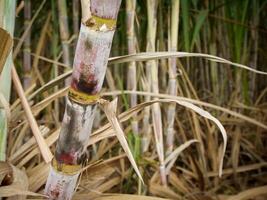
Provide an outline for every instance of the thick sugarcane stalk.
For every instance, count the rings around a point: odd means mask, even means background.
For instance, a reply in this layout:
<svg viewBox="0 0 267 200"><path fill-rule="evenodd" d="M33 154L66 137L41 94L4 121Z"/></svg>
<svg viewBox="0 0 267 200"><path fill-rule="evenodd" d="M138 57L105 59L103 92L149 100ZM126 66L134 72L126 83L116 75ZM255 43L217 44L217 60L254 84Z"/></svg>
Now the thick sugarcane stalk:
<svg viewBox="0 0 267 200"><path fill-rule="evenodd" d="M127 23L127 31L128 49L128 53L131 54L135 54L136 52L136 44L135 35L134 22L135 16L136 0L130 0L126 1ZM129 82L127 84L128 90L136 91L136 63L134 62L130 62L129 64L128 73L128 77L127 81ZM138 127L138 123L135 115L134 117L133 115L132 126L132 130L135 135L139 135ZM137 95L135 94L131 94L130 103L131 107L134 107L137 103Z"/></svg>
<svg viewBox="0 0 267 200"><path fill-rule="evenodd" d="M97 103L99 99L99 93L102 87L115 28L118 11L120 6L121 0L82 0L82 21L75 54L71 84L67 100L65 112L59 138L57 144L55 155L46 185L45 192L51 199L70 199L74 191L81 168L86 158L86 145L89 139L95 114Z"/></svg>
<svg viewBox="0 0 267 200"><path fill-rule="evenodd" d="M160 165L160 171L161 181L164 186L167 183L166 178L165 170L164 157L163 137L162 126L162 119L160 107L158 103L157 104L153 104L152 109L152 117L155 140L156 140L156 148L159 159ZM147 0L148 16L148 25L147 46L147 51L152 52L156 51L155 45L156 41L157 19L157 14L158 2L155 0ZM148 61L146 67L148 71L147 72L147 76L150 76L151 82L151 89L153 93L158 94L159 92L158 71L158 63L154 60L150 60L152 61Z"/></svg>
<svg viewBox="0 0 267 200"><path fill-rule="evenodd" d="M172 0L171 19L171 26L170 41L171 39L170 51L177 51L178 32L179 24L179 0ZM169 155L173 150L174 136L173 123L174 125L175 114L176 104L171 103L168 107L167 114L167 119L166 140L166 155ZM177 75L176 58L170 58L169 61L169 73L168 92L169 94L175 96L177 95L177 84L176 77Z"/></svg>
<svg viewBox="0 0 267 200"><path fill-rule="evenodd" d="M30 86L31 82L31 47L30 49L31 43L31 30L29 30L24 42L23 57L23 66L24 72L23 83L24 89L26 89ZM24 11L24 25L25 29L27 28L30 22L31 18L31 1L29 0L25 0Z"/></svg>
<svg viewBox="0 0 267 200"><path fill-rule="evenodd" d="M67 9L66 0L58 0L59 19L60 36L61 40L62 47L63 53L63 63L67 65L67 66L71 66L70 57L69 41L69 29L68 20ZM68 78L67 80L66 78L65 84L68 85L70 81L70 78Z"/></svg>

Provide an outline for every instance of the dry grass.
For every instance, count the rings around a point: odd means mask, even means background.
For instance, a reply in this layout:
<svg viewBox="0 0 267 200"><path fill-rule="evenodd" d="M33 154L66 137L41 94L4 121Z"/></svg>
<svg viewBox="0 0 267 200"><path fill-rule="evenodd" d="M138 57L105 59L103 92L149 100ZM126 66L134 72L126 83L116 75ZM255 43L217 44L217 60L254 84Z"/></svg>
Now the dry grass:
<svg viewBox="0 0 267 200"><path fill-rule="evenodd" d="M265 14L259 9L267 6L260 1L256 3L248 2L254 15L250 18L244 11L242 21L238 21L238 14L234 15L235 3L220 1L221 8L208 2L195 4L190 1L181 0L180 5L179 46L172 44L174 35L171 22L171 2L159 1L158 12L161 16L153 14L149 17L157 17L158 23L155 38L152 32L146 40L148 21L147 2L137 1L134 22L127 26L133 26L130 39L136 41L134 51L141 53L126 55L128 46L127 41L126 4L122 5L118 22L118 27L113 44L112 56L109 60L109 67L101 98L109 100L117 98L117 103L103 103L104 113L100 109L94 123L94 130L88 144L88 153L90 157L86 161L73 199L98 199L102 200L123 199L133 200L138 199L160 199L225 200L266 199L266 172L267 167L266 158L267 109L266 86L266 46L260 44L266 42L263 21ZM24 20L21 8L17 10L15 41L13 56L19 76L23 77L22 65L23 55L22 46L28 32L32 30L31 59L32 57L31 86L22 94L28 99L16 94L17 86L12 88L12 94L10 104L10 116L7 146L7 163L0 163L0 197L16 194L28 195L27 199L41 198L50 166L44 162L30 127L37 121L38 126L33 129L48 147L54 153L64 109L64 97L68 91L63 82L71 73L71 68L63 58L62 46L60 42L66 43L66 38L60 37L57 5L53 5L48 1L38 2L32 1L32 18L24 31L20 27ZM176 104L173 126L173 148L166 148L166 130L169 124L168 109ZM72 56L75 48L75 31L72 22L72 2L67 2L70 34L67 46ZM171 64L165 63L176 61L176 91L174 95L168 91L168 80L174 79L168 68ZM149 90L145 87L151 83L148 63L153 63L152 71L156 67L159 74L154 81L154 90ZM224 138L219 134L225 130L228 137L228 143L225 153L221 179L218 177L224 153ZM132 68L136 76L127 87L127 71ZM157 133L164 141L158 141L153 132L159 128L155 118L161 121L162 129ZM162 186L162 177L159 166L164 166L167 179L166 185ZM142 144L150 132L149 147L142 153ZM145 52L149 39L153 40L154 49ZM166 52L171 46L182 52ZM138 135L133 129L133 121L138 124ZM151 111L148 107L153 104L157 106ZM147 124L143 124L144 117L148 117ZM242 43L235 42L232 48L232 38ZM244 10L246 4L238 1ZM138 102L131 102L130 98L136 98ZM182 51L200 52L202 53L187 53ZM156 112L160 112L161 117L157 118ZM187 36L184 29L191 33ZM137 177L142 177L144 183ZM17 182L19 176L22 181ZM62 74L55 77L58 72Z"/></svg>

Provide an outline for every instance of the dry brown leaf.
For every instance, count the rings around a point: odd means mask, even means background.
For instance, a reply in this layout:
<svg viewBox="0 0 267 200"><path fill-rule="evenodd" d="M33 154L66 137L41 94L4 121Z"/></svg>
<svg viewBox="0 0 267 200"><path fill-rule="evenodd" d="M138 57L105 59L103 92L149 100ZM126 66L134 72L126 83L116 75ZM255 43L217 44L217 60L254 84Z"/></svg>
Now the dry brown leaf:
<svg viewBox="0 0 267 200"><path fill-rule="evenodd" d="M21 170L10 164L4 162L0 162L0 177L4 177L5 182L6 186L0 186L0 197L12 197L8 199L13 199L14 196L14 198L19 200L26 199L26 195L44 197L44 195L43 195L28 191L28 178L25 173L25 172ZM0 184L3 184L2 180Z"/></svg>
<svg viewBox="0 0 267 200"><path fill-rule="evenodd" d="M226 199L229 200L246 200L257 197L257 196L267 194L267 187L266 185L264 186L258 187L250 189L243 191L236 195L232 196Z"/></svg>
<svg viewBox="0 0 267 200"><path fill-rule="evenodd" d="M161 59L173 57L180 58L189 57L193 57L204 58L211 61L221 63L230 64L231 66L235 66L256 73L264 75L267 75L267 72L260 71L244 65L237 63L235 63L220 57L208 54L199 53L179 52L142 52L144 53L140 53L129 55L114 57L110 58L109 60L109 64L122 63L136 61L144 61L156 59Z"/></svg>
<svg viewBox="0 0 267 200"><path fill-rule="evenodd" d="M105 195L95 198L95 200L167 200L167 198L162 199L164 198L154 197L146 196L136 195L120 194L103 194Z"/></svg>
<svg viewBox="0 0 267 200"><path fill-rule="evenodd" d="M164 162L165 162L165 165L167 165L166 170L166 174L169 174L170 170L174 164L178 157L180 153L192 144L198 142L198 140L193 139L191 140L190 140L181 145L177 148L166 158Z"/></svg>
<svg viewBox="0 0 267 200"><path fill-rule="evenodd" d="M171 199L179 199L179 200L183 198L178 194L176 193L168 187L163 187L162 185L154 183L151 183L149 187L149 192L155 195L163 197L167 197Z"/></svg>
<svg viewBox="0 0 267 200"><path fill-rule="evenodd" d="M142 110L143 110L143 108L151 105L155 103L172 103L170 102L176 103L192 110L202 116L212 121L217 125L221 132L223 139L223 147L222 154L220 158L219 171L219 176L223 175L222 174L223 163L223 159L225 154L227 142L227 136L226 132L224 128L217 118L213 117L210 113L195 105L187 101L182 100L166 99L158 99L156 100L150 101L143 103L139 104L136 106L130 109L126 112L124 113L124 117L127 118L129 118L134 114Z"/></svg>
<svg viewBox="0 0 267 200"><path fill-rule="evenodd" d="M259 121L244 115L220 106L215 105L210 103L194 99L184 97L180 96L176 96L165 94L157 94L149 92L137 91L123 90L125 91L118 91L106 92L101 95L105 96L109 96L127 94L133 94L133 93L144 96L149 96L167 99L176 100L181 100L185 101L201 106L217 110L228 114L238 118L255 125L267 130L267 125ZM129 109L132 113L132 108L131 110ZM124 113L128 113L128 110L127 112Z"/></svg>
<svg viewBox="0 0 267 200"><path fill-rule="evenodd" d="M142 181L143 183L143 180L135 161L133 156L131 152L128 144L121 127L117 117L116 115L117 103L117 98L110 103L109 102L102 99L99 102L105 113L111 125L115 132L118 139L131 163L138 176Z"/></svg>
<svg viewBox="0 0 267 200"><path fill-rule="evenodd" d="M82 200L80 199L87 200L85 199L91 200L98 196L102 195L102 193L109 190L120 183L121 179L122 178L118 176L116 177L110 178L110 179L99 186L93 190L88 189L90 192L79 194L74 194L73 200L77 199L78 200Z"/></svg>
<svg viewBox="0 0 267 200"><path fill-rule="evenodd" d="M50 167L50 164L45 164L47 163L42 162L32 170L32 172L29 176L29 190L35 192L37 192L45 183L47 179Z"/></svg>

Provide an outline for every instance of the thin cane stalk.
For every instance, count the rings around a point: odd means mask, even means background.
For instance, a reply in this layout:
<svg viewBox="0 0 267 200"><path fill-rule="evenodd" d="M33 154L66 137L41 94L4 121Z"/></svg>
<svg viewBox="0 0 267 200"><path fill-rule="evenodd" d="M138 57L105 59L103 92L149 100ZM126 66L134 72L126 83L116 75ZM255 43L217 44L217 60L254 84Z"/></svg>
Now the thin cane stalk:
<svg viewBox="0 0 267 200"><path fill-rule="evenodd" d="M170 35L171 39L170 51L172 51L176 52L177 50L178 35L179 21L179 7L180 1L178 0L172 0L171 19L171 31ZM173 148L174 140L174 133L173 126L175 118L175 116L176 104L169 104L167 112L167 120L166 141L166 155L168 155L172 152ZM177 83L176 79L177 73L176 58L172 58L168 60L170 61L169 65L169 74L168 93L171 95L176 96L177 94Z"/></svg>
<svg viewBox="0 0 267 200"><path fill-rule="evenodd" d="M56 6L56 2L53 0L51 0L52 20L52 28L53 32L51 41L52 43L52 52L53 60L57 60L58 58L58 23ZM54 104L55 116L56 121L57 123L60 117L60 113L59 100L57 99ZM59 68L57 64L55 63L53 63L53 67L52 76L53 77L55 78L59 76ZM58 90L58 86L55 86L54 91L57 92Z"/></svg>
<svg viewBox="0 0 267 200"><path fill-rule="evenodd" d="M63 63L69 66L71 66L70 58L69 41L68 41L70 36L69 31L68 19L67 10L66 0L58 0L59 19L60 35L61 42L62 46L63 54ZM71 79L66 79L65 84L68 85L70 80Z"/></svg>
<svg viewBox="0 0 267 200"><path fill-rule="evenodd" d="M23 76L24 74L23 81L23 85L26 90L30 85L31 83L31 54L30 56L31 50L31 30L29 30L24 42L23 57L23 67L24 71ZM29 0L25 0L24 11L24 25L25 29L27 28L30 22L31 18L31 1Z"/></svg>
<svg viewBox="0 0 267 200"><path fill-rule="evenodd" d="M135 12L136 4L136 0L129 0L126 2L127 22L127 29L128 49L128 53L131 54L135 54L136 52L135 28L134 27ZM129 64L128 73L128 77L127 82L128 80L127 86L129 90L135 91L136 89L136 63L134 62L130 62ZM132 130L135 135L139 135L138 127L138 123L136 117L137 116L134 116L132 122ZM130 103L131 107L135 106L137 103L137 95L132 93Z"/></svg>
<svg viewBox="0 0 267 200"><path fill-rule="evenodd" d="M154 104L152 107L152 117L154 133L156 144L156 148L158 156L159 156L160 168L161 181L163 185L166 185L166 176L165 172L164 155L163 139L162 126L162 121L161 112L159 104ZM147 0L148 23L147 42L147 51L152 52L156 50L155 45L156 41L157 19L157 14L158 2L154 0ZM159 92L159 91L158 68L157 63L155 60L151 60L146 63L147 70L146 72L147 78L149 75L151 82L151 91L156 94L160 93Z"/></svg>
<svg viewBox="0 0 267 200"><path fill-rule="evenodd" d="M144 110L143 123L143 129L142 142L141 146L142 152L147 152L149 147L151 135L150 120L150 107L146 107ZM151 71L151 63L152 62L148 61L145 66L145 79L146 81L144 85L144 90L147 92L151 92L151 75L150 77ZM152 26L153 29L153 23L151 24L151 18L150 16L148 23L149 21L148 25L150 28L148 26L147 38L147 44L146 51L151 51L151 45L149 39L148 41L149 35L152 35L151 31L151 26ZM147 8L148 14L152 15L151 14L150 10L154 8L149 7L149 2L147 2L148 4ZM145 101L150 101L151 99L151 97L150 96L146 96L145 99Z"/></svg>
<svg viewBox="0 0 267 200"><path fill-rule="evenodd" d="M79 20L80 22L79 18L80 2L80 0L74 0L72 1L73 5L72 9L73 13L73 29L75 37L78 38L79 32ZM75 45L74 45L76 48L77 39L75 39Z"/></svg>
<svg viewBox="0 0 267 200"><path fill-rule="evenodd" d="M100 91L104 80L108 58L110 51L115 28L118 11L120 6L121 0L82 0L82 21L77 45L75 54L71 84L67 98L66 107L59 138L57 142L56 150L45 189L45 194L52 199L71 199L83 164L87 156L86 151L87 144L90 136Z"/></svg>

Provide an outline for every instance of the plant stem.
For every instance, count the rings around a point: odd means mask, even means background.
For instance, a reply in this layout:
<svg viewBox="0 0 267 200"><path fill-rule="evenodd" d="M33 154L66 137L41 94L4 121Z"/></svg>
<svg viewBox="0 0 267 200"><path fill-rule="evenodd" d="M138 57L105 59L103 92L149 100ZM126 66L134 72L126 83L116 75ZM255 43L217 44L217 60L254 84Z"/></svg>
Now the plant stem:
<svg viewBox="0 0 267 200"><path fill-rule="evenodd" d="M75 40L75 44L74 47L76 47L78 35L79 35L79 21L80 5L80 0L73 0L73 9L72 7L73 13L73 28L74 34L76 38Z"/></svg>
<svg viewBox="0 0 267 200"><path fill-rule="evenodd" d="M66 0L58 0L59 19L60 37L62 46L63 54L63 63L67 65L67 66L71 66L70 58L69 41L69 29L68 20L67 9ZM69 78L65 80L65 85L69 85L70 79L71 78Z"/></svg>
<svg viewBox="0 0 267 200"><path fill-rule="evenodd" d="M135 16L136 0L129 0L126 2L127 22L127 29L128 49L128 53L130 54L134 54L136 53L136 49L135 44L136 46L135 33L134 22ZM129 90L135 91L136 89L136 63L134 62L130 62L129 64L128 73L128 77L127 82L128 80L127 86ZM135 135L139 135L138 124L136 117L138 116L134 115L136 116L133 116L132 125L132 130ZM134 107L137 103L137 95L135 94L131 94L131 107Z"/></svg>
<svg viewBox="0 0 267 200"><path fill-rule="evenodd" d="M161 181L163 185L166 185L167 183L165 171L164 156L163 138L162 127L162 120L160 107L158 103L152 105L152 117L154 133L156 144L156 148L159 159L160 165L160 169ZM147 0L148 16L148 21L147 44L147 51L152 52L154 52L156 48L155 47L156 40L157 20L157 14L158 2L154 0ZM156 94L160 93L159 92L158 71L158 64L155 60L151 60L146 63L147 76L150 76L151 83L151 91Z"/></svg>
<svg viewBox="0 0 267 200"><path fill-rule="evenodd" d="M71 84L67 99L65 112L59 138L57 144L55 155L46 185L45 192L51 199L70 199L74 191L81 168L86 158L86 146L90 136L100 91L103 83L115 28L117 16L120 6L121 0L116 0L112 1L108 0L82 0L82 20L81 27L75 54Z"/></svg>
<svg viewBox="0 0 267 200"><path fill-rule="evenodd" d="M29 30L26 37L24 42L23 57L23 67L24 71L23 75L24 75L23 79L23 83L24 89L27 89L31 84L31 54L30 56L31 50L31 30ZM25 0L24 11L24 25L25 29L27 28L30 22L31 18L31 1L29 0Z"/></svg>
<svg viewBox="0 0 267 200"><path fill-rule="evenodd" d="M178 33L179 23L179 7L180 1L178 0L172 0L171 19L171 32L170 37L171 35L171 40L170 51L172 51L176 52L177 50ZM167 120L166 141L166 155L168 155L172 152L173 148L174 138L174 132L173 127L175 116L176 104L171 103L173 104L169 104L167 112ZM176 58L172 58L168 60L170 61L169 65L169 74L168 93L171 95L176 96L177 94L177 83L176 79L177 73Z"/></svg>

